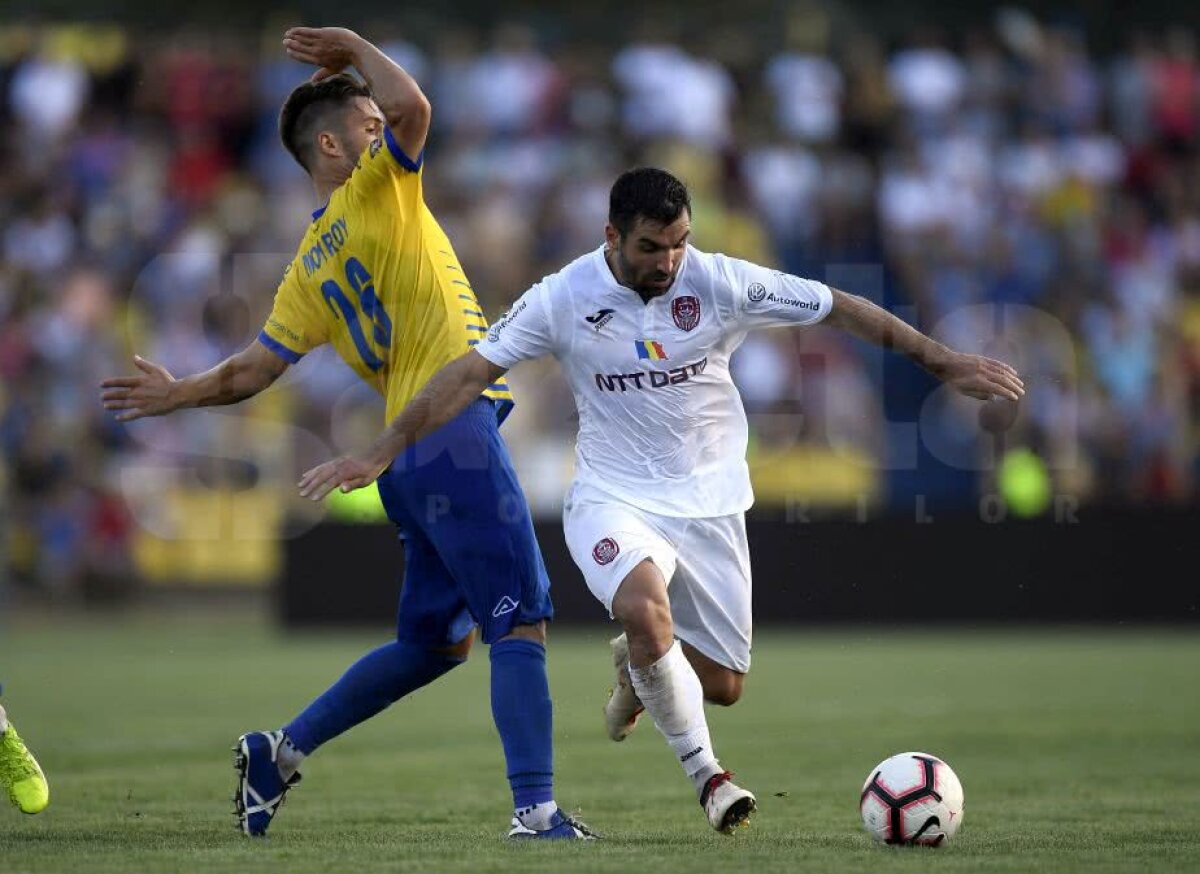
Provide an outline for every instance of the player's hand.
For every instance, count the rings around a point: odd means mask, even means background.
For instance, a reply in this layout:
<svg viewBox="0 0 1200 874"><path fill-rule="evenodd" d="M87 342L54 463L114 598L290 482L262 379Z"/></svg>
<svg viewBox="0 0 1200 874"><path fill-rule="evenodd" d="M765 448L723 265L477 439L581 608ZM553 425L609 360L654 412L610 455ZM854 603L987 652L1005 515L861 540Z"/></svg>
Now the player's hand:
<svg viewBox="0 0 1200 874"><path fill-rule="evenodd" d="M954 352L934 369L935 375L965 395L985 401L997 396L1016 402L1025 394L1024 385L1016 370L1008 364L979 355Z"/></svg>
<svg viewBox="0 0 1200 874"><path fill-rule="evenodd" d="M355 56L362 39L354 32L345 28L328 27L324 28L294 27L285 32L283 42L284 48L289 57L300 62L312 64L319 68L310 81L317 82L341 72L347 67L353 65Z"/></svg>
<svg viewBox="0 0 1200 874"><path fill-rule="evenodd" d="M177 381L165 368L135 355L133 359L134 365L141 371L141 375L105 379L101 384L103 391L101 396L105 409L120 411L115 417L117 421L125 422L145 417L162 415L173 411L179 407L171 389Z"/></svg>
<svg viewBox="0 0 1200 874"><path fill-rule="evenodd" d="M314 501L320 501L335 488L339 488L345 493L368 486L375 481L388 465L357 456L343 456L313 468L304 474L299 483L300 492L302 496Z"/></svg>

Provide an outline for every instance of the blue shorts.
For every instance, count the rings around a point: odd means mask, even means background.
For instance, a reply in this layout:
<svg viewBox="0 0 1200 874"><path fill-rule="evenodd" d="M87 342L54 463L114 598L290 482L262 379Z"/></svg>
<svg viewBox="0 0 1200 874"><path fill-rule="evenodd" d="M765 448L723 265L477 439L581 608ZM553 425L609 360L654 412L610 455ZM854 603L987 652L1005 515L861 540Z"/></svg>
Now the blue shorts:
<svg viewBox="0 0 1200 874"><path fill-rule="evenodd" d="M405 550L406 565L397 618L397 638L429 647L447 646L459 642L478 624L488 645L502 638L516 626L553 618L548 579L527 504L499 430L497 402L480 397L460 415L398 456L378 480L379 493L389 518L397 525Z"/></svg>

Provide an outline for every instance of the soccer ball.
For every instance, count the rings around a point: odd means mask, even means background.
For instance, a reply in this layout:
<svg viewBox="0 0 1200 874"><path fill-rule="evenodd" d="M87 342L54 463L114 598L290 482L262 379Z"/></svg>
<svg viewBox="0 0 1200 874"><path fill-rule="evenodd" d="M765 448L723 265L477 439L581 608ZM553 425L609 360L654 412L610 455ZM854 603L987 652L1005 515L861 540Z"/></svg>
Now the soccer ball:
<svg viewBox="0 0 1200 874"><path fill-rule="evenodd" d="M860 811L865 828L878 841L889 844L939 846L954 836L963 818L964 796L960 781L950 767L937 757L919 752L907 752L890 757L874 768L863 786L860 801Z"/></svg>

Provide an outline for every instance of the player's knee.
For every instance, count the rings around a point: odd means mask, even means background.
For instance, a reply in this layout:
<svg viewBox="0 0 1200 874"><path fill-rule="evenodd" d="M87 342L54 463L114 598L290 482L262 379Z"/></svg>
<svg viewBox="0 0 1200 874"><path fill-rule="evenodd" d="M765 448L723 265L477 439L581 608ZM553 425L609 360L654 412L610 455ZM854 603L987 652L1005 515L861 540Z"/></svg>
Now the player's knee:
<svg viewBox="0 0 1200 874"><path fill-rule="evenodd" d="M639 595L639 596L623 599L619 604L614 603L614 615L625 627L628 632L642 634L671 627L671 617L668 602L652 597Z"/></svg>
<svg viewBox="0 0 1200 874"><path fill-rule="evenodd" d="M546 646L546 624L543 620L535 624L526 624L514 626L511 630L503 639L518 639L529 640Z"/></svg>
<svg viewBox="0 0 1200 874"><path fill-rule="evenodd" d="M739 701L742 695L743 687L743 679L742 675L730 673L711 678L705 684L705 699L710 703L720 706L731 706Z"/></svg>
<svg viewBox="0 0 1200 874"><path fill-rule="evenodd" d="M436 649L435 652L448 657L465 661L469 656L475 637L475 632L473 629L461 640L450 646Z"/></svg>
<svg viewBox="0 0 1200 874"><path fill-rule="evenodd" d="M664 599L640 596L623 600L619 608L614 610L614 615L621 623L630 637L659 642L663 642L669 648L673 635L673 629L669 603Z"/></svg>

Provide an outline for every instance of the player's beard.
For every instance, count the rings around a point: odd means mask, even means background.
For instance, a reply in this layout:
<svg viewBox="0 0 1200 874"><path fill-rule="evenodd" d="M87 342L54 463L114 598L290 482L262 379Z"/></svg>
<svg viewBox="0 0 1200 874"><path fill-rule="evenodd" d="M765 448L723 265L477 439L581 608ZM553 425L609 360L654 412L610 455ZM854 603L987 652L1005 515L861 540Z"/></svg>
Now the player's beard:
<svg viewBox="0 0 1200 874"><path fill-rule="evenodd" d="M634 266L624 255L618 246L612 253L614 257L617 273L622 283L644 297L655 297L666 293L670 288L675 278L674 274L667 276L656 270L652 270L639 274ZM654 285L653 283L664 278L671 280L663 285Z"/></svg>

